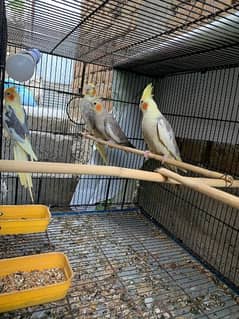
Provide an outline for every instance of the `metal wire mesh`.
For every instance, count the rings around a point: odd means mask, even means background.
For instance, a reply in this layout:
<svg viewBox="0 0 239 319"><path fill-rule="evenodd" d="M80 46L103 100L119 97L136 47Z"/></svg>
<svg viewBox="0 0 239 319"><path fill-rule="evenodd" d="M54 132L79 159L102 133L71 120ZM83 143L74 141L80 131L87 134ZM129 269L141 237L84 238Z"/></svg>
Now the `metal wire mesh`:
<svg viewBox="0 0 239 319"><path fill-rule="evenodd" d="M68 256L74 272L74 279L67 299L61 301L3 314L2 318L49 318L180 318L228 318L233 319L238 317L239 306L234 299L236 296L214 276L166 235L156 227L137 211L121 213L85 214L62 217L53 217L48 232L53 251L65 252ZM0 242L1 256L8 257L44 252L49 251L48 240L44 234L31 234L33 235L8 236L2 237Z"/></svg>
<svg viewBox="0 0 239 319"><path fill-rule="evenodd" d="M7 43L7 23L5 7L5 3L1 1L0 6L0 41L1 45L0 54L0 159L2 156L2 147L3 143L2 140L3 120L3 111L2 113L3 107L3 92L4 88L3 86L5 74L5 62ZM2 194L6 188L6 184L5 184L2 179L2 175L0 172L0 194Z"/></svg>
<svg viewBox="0 0 239 319"><path fill-rule="evenodd" d="M36 47L45 53L38 65L35 77L21 86L34 96L34 106L27 91L22 96L28 117L32 143L40 161L87 163L93 158L94 150L91 143L77 134L85 127L78 115L77 104L87 82L97 83L97 94L104 96L107 109L112 109L126 134L135 146L142 149L146 147L142 138L138 105L142 91L146 84L153 81L155 98L162 113L168 118L174 129L183 159L188 162L239 177L239 153L238 149L239 131L239 82L238 53L239 25L238 2L229 0L187 1L130 0L122 1L110 0L68 1L58 0L18 1L6 0L8 23L8 50L11 54L23 48ZM107 316L112 300L106 296L108 309L105 316L101 298L97 300L96 310L89 314L85 304L105 281L108 290L115 285L120 311L114 315L120 317L121 310L132 313L133 318L141 317L144 312L156 317L164 312L175 317L182 310L189 319L192 306L179 304L192 295L194 290L182 289L181 281L188 280L196 286L195 293L199 300L205 303L200 291L216 289L214 283L203 278L197 279L194 272L200 266L194 260L189 270L182 261L179 279L172 277L179 257L179 266L183 257L191 259L177 246L168 241L164 247L159 244L157 235L150 234L152 227L135 215L105 215L107 219L83 217L83 222L73 218L54 220L50 232L55 238L57 247L66 251L71 257L75 268L83 277L90 278L91 285L85 296L79 295L79 287L75 285L67 301L50 306L49 311L55 308L59 317L70 318L81 315L87 317ZM194 192L181 188L144 182L139 186L138 205L212 268L222 275L231 284L238 287L239 256L238 245L239 222L237 211L216 202ZM122 209L134 203L137 185L128 180L106 177L33 174L35 202L55 206L83 207L91 210ZM142 291L132 300L130 275L121 274L117 262L121 265L125 262L134 274L140 262L138 282L147 292L154 291L157 296L156 301L164 304L164 309L144 306L145 296ZM8 186L7 196L0 201L10 204L29 203L29 195L22 189L16 174L2 174L2 179ZM220 307L212 310L199 307L201 312L193 315L199 318L236 318L238 310L231 298L223 294ZM159 293L153 282L159 284L153 263L160 266L157 271L166 279L179 295L183 295L183 301L176 300L176 306L171 309L166 300L172 297L165 287ZM111 164L117 161L117 165L141 168L143 159L120 153L110 155ZM1 156L6 159L12 158L12 147L6 139L2 139ZM102 276L95 280L92 266L95 261L104 268ZM157 261L161 257L160 253L173 265L169 271ZM65 228L69 223L73 232L66 230L66 236L70 236L71 242L65 246L62 240ZM1 63L0 75L1 93L3 88L4 70ZM20 86L6 76L5 85ZM15 255L14 251L4 251L4 257ZM154 169L159 164L148 163L148 169ZM5 57L4 46L0 46L0 56ZM27 235L19 247L26 247ZM238 189L226 190L238 195ZM42 237L30 237L45 242ZM155 241L157 247L155 255L153 250ZM92 227L97 230L92 238ZM113 252L116 246L120 246L119 251ZM88 254L87 247L91 247L92 252ZM141 261L146 256L146 265ZM115 233L109 231L116 226ZM146 277L146 288L142 283ZM5 25L1 21L0 30ZM138 256L138 248L143 255ZM127 254L128 244L131 250ZM119 237L123 240L118 245ZM15 239L9 238L11 244ZM45 246L39 250L49 249ZM82 258L79 263L79 253Z"/></svg>
<svg viewBox="0 0 239 319"><path fill-rule="evenodd" d="M124 91L125 85L129 85L130 81L128 77L118 77L112 70L101 68L103 66L89 65L73 60L47 54L44 54L38 66L35 75L30 81L20 84L6 76L5 81L5 87L14 86L19 90L24 107L28 117L28 124L31 134L31 142L36 153L39 161L103 164L93 147L93 143L79 135L79 131L84 131L85 125L80 116L79 109L79 100L85 84L92 82L96 83L97 94L105 97L105 105L109 110L113 109L114 114L123 129L135 146L141 148L143 144L139 125L139 112L137 106L137 100L142 88L147 82L146 78L136 80L130 94ZM74 206L81 207L98 205L97 209L108 208L118 206L131 205L134 197L135 183L118 178L101 177L84 175L79 177L60 174L56 175L33 174L33 188L35 203L43 203L53 206ZM5 174L1 175L8 188L7 197L1 198L1 202L11 204L30 203L28 192L20 185L17 174ZM135 156L129 157L121 152L108 151L108 155L111 165L139 167L142 165L142 158ZM12 143L9 139L3 138L2 149L2 158L7 159L13 159ZM13 54L20 49L9 45L7 54ZM76 188L79 183L80 191L76 193ZM129 113L134 117L133 121L128 117Z"/></svg>
<svg viewBox="0 0 239 319"><path fill-rule="evenodd" d="M117 66L147 74L160 75L184 70L206 68L217 65L238 64L238 38L239 32L238 21L238 2L229 0L185 1L169 0L165 1L151 0L130 0L118 1L114 0L66 1L61 0L53 1L46 0L32 1L17 1L6 0L9 25L10 43L20 46L40 47L43 51L54 54L79 59L86 62L109 66Z"/></svg>
<svg viewBox="0 0 239 319"><path fill-rule="evenodd" d="M162 225L183 244L217 271L221 273L226 279L238 286L238 266L239 254L237 242L238 240L238 213L236 209L229 208L225 205L220 204L197 193L184 188L156 185L152 183L146 183L142 182L140 187L139 198L139 206ZM232 193L238 195L238 191Z"/></svg>
<svg viewBox="0 0 239 319"><path fill-rule="evenodd" d="M179 140L182 157L186 161L190 161L197 165L237 176L239 175L239 156L237 144L238 140L239 124L238 101L238 68L233 68L199 73L195 73L166 77L160 83L157 97L160 102L161 110L168 118L173 125ZM139 205L181 241L237 286L238 286L238 262L239 258L238 243L238 230L239 225L238 210L226 206L188 189L152 183L142 182L139 194ZM159 163L148 163L145 167L151 170L159 166ZM238 195L238 189L225 188L225 191Z"/></svg>

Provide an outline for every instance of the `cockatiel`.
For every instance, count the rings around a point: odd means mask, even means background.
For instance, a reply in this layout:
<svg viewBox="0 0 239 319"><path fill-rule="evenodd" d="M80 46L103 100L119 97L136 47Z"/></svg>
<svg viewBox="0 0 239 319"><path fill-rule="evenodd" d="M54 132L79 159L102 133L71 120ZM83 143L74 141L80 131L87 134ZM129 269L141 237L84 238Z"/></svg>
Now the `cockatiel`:
<svg viewBox="0 0 239 319"><path fill-rule="evenodd" d="M19 160L30 161L37 160L37 157L34 152L31 145L29 132L27 124L26 114L24 109L21 104L19 95L13 86L4 91L3 121L3 125L5 132L6 136L10 138L14 144L13 147L14 159ZM32 183L32 178L30 173L18 173L21 185L29 190L32 202L34 202L32 191L33 184Z"/></svg>
<svg viewBox="0 0 239 319"><path fill-rule="evenodd" d="M88 84L86 87L85 95L84 96L80 101L79 108L80 106L80 111L86 125L87 130L92 134L94 133L95 123L94 117L94 113L92 109L92 105L93 101L97 100L96 92L95 88L93 84Z"/></svg>
<svg viewBox="0 0 239 319"><path fill-rule="evenodd" d="M153 98L152 92L153 88L152 84L148 84L144 90L140 102L140 108L143 113L142 126L143 136L145 141L149 148L150 152L157 154L163 155L166 157L180 161L181 161L180 153L175 139L175 135L172 128L170 124L167 120L162 114L159 110L156 103ZM177 171L177 168L171 165L167 165L173 170Z"/></svg>
<svg viewBox="0 0 239 319"><path fill-rule="evenodd" d="M108 141L110 140L117 144L135 148L134 147L128 140L128 139L111 113L108 112L104 107L102 102L100 101L95 101L94 104L95 119L96 131L101 135L103 139Z"/></svg>
<svg viewBox="0 0 239 319"><path fill-rule="evenodd" d="M95 127L95 114L92 108L93 104L93 102L99 100L99 99L96 95L96 91L94 85L90 83L86 85L85 96L81 99L80 104L80 111L84 120L86 127L90 134L93 134L95 137L102 138L102 136L96 132ZM108 163L106 151L104 145L97 143L96 144L96 148L97 150L101 156L105 164L107 164Z"/></svg>

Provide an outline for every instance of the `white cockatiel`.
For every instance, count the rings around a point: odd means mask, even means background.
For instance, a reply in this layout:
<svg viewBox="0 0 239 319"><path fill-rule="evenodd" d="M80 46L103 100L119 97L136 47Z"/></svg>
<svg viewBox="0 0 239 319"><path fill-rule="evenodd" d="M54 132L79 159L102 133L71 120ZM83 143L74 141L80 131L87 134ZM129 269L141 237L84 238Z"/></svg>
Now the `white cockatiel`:
<svg viewBox="0 0 239 319"><path fill-rule="evenodd" d="M6 136L12 140L13 144L14 160L20 160L29 161L38 160L33 150L31 145L30 138L25 111L21 104L19 95L15 89L15 87L10 87L4 91L3 121L4 132ZM30 173L18 173L21 185L28 189L31 197L32 202L34 202L32 191L32 178Z"/></svg>
<svg viewBox="0 0 239 319"><path fill-rule="evenodd" d="M153 88L151 83L146 86L143 92L140 102L140 108L143 112L142 127L143 136L145 141L149 148L150 152L161 155L163 155L167 158L174 159L180 161L182 160L180 154L175 138L175 135L172 128L170 124L167 120L159 110L157 105L153 98L152 92ZM177 168L171 165L167 165L173 170L177 171Z"/></svg>
<svg viewBox="0 0 239 319"><path fill-rule="evenodd" d="M100 100L100 98L96 96L96 92L94 84L91 83L87 84L85 88L85 92L84 96L81 100L79 105L81 114L83 118L88 132L98 138L102 138L102 137L95 129L95 114L92 108L94 102ZM106 164L108 163L106 151L104 145L97 143L96 144L96 148L102 158L104 163Z"/></svg>

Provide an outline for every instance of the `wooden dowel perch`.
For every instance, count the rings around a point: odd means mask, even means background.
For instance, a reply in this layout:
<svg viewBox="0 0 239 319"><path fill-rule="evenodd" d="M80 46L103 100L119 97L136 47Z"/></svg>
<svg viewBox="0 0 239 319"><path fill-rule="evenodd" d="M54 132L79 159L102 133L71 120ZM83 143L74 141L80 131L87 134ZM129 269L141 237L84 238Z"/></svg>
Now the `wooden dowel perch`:
<svg viewBox="0 0 239 319"><path fill-rule="evenodd" d="M185 177L163 168L159 169L160 173L119 167L107 166L87 165L63 163L47 162L33 162L9 160L0 160L0 172L19 172L59 174L65 174L78 175L82 174L114 176L117 177L164 183L177 184L182 184L206 195L234 207L239 208L239 198L235 196L210 187L210 186L225 187L225 182L220 179L194 178L190 177ZM239 187L239 181L234 181L232 185L234 187Z"/></svg>
<svg viewBox="0 0 239 319"><path fill-rule="evenodd" d="M79 175L81 174L113 176L117 177L135 179L149 181L161 182L165 182L167 178L162 177L160 174L154 172L150 172L142 170L130 169L121 167L94 165L73 164L67 163L43 162L15 161L17 160L0 160L0 172L24 172L35 173L64 174ZM173 181L167 181L170 183L178 183Z"/></svg>
<svg viewBox="0 0 239 319"><path fill-rule="evenodd" d="M101 175L133 179L156 182L162 183L179 184L177 181L168 179L155 172L111 166L99 165L94 165L72 164L68 163L46 162L31 162L27 161L5 160L0 160L0 172L23 172L36 173L59 174L63 174L78 175L85 174L103 176ZM225 187L225 182L221 179L200 178L194 177L184 177L185 179L206 184L210 186L219 187ZM239 188L239 180L234 180L232 185L229 187Z"/></svg>
<svg viewBox="0 0 239 319"><path fill-rule="evenodd" d="M209 186L199 181L196 182L169 170L164 168L161 168L157 170L157 172L166 177L170 179L172 179L187 187L191 188L194 190L214 199L238 209L239 209L239 197L232 195L222 191Z"/></svg>
<svg viewBox="0 0 239 319"><path fill-rule="evenodd" d="M227 184L231 185L233 182L233 177L229 175L223 175L222 173L210 170L190 164L172 159L165 159L163 156L155 154L149 152L148 157L168 164L172 164L173 166L197 173L209 178L213 178L220 179L224 180ZM124 151L133 153L139 155L144 156L144 151L137 149L120 145L102 140L86 133L80 133L80 134L85 137L95 141L96 142L105 145L110 146L108 147L119 149ZM228 185L223 185L226 186Z"/></svg>

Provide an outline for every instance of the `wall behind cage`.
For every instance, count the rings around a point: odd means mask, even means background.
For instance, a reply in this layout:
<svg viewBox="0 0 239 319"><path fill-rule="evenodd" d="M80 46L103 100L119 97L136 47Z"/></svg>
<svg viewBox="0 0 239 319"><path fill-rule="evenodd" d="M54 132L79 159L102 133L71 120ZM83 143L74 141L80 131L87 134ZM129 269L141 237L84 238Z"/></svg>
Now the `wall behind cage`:
<svg viewBox="0 0 239 319"><path fill-rule="evenodd" d="M205 73L194 73L165 77L159 84L159 88L155 95L161 110L172 124L177 136L183 160L203 167L217 170L238 177L239 173L239 160L238 137L239 130L238 97L239 85L238 78L239 72L237 68L210 71ZM239 273L239 220L238 211L186 188L145 182L140 182L138 201L140 207L154 218L195 253L221 273L233 283L239 285L238 277ZM145 169L153 170L160 165L156 162L151 161L145 164ZM225 190L239 196L239 190L227 188Z"/></svg>

